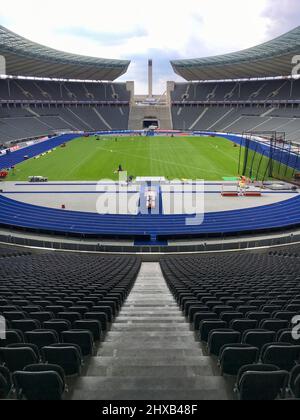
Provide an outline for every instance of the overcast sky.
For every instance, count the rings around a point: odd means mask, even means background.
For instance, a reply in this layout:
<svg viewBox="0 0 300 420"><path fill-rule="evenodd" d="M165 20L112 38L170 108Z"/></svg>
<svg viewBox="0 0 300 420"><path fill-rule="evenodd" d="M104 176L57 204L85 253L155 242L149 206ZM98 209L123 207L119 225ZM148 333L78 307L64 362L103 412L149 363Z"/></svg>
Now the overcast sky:
<svg viewBox="0 0 300 420"><path fill-rule="evenodd" d="M159 94L164 93L166 80L180 80L173 72L169 63L171 59L199 57L236 51L259 44L298 26L300 21L300 4L299 0L152 0L148 2L141 0L86 0L82 2L67 0L53 0L49 1L33 0L9 0L0 12L0 24L34 41L65 51L98 57L128 59L132 61L129 71L121 80L135 80L137 93L147 93L147 58L153 58L155 74L155 92Z"/></svg>

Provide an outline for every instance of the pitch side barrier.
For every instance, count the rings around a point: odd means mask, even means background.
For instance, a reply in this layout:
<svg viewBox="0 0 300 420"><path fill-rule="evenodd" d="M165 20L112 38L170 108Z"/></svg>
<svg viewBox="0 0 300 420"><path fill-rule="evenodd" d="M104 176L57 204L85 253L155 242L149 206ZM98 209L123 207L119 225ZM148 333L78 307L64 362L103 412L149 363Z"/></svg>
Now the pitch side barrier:
<svg viewBox="0 0 300 420"><path fill-rule="evenodd" d="M148 131L149 130L115 130L111 131L103 131L91 132L87 134L94 135L100 135L98 136L105 135L132 135L139 134L146 135ZM171 134L177 135L182 135L182 131L178 130L157 130L153 133L158 136L163 135L173 135ZM190 135L194 133L190 132L186 135Z"/></svg>

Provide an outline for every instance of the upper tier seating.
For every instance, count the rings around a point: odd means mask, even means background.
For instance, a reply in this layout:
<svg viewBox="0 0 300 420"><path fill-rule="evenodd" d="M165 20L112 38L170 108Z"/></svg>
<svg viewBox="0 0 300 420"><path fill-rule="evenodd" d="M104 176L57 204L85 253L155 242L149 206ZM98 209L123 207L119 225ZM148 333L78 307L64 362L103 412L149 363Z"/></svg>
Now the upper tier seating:
<svg viewBox="0 0 300 420"><path fill-rule="evenodd" d="M175 88L171 95L172 101L177 102L229 102L238 101L245 102L250 101L254 102L265 101L276 101L299 100L300 94L300 79L295 80L270 80L252 81L230 82L175 83Z"/></svg>
<svg viewBox="0 0 300 420"><path fill-rule="evenodd" d="M58 131L73 131L123 130L128 128L130 95L124 83L88 83L72 82L38 81L6 79L0 81L0 142L4 143L56 133Z"/></svg>
<svg viewBox="0 0 300 420"><path fill-rule="evenodd" d="M114 102L123 101L128 102L130 99L130 94L126 88L126 84L122 83L97 83L67 82L23 80L9 79L2 79L0 82L0 101L8 101L12 100L25 101L41 101L45 102L54 101L83 101Z"/></svg>
<svg viewBox="0 0 300 420"><path fill-rule="evenodd" d="M300 92L300 80L266 80L264 81L222 82L211 82L183 84L175 84L175 90L171 93L172 107L173 128L187 130L206 130L224 132L241 133L245 131L282 131L286 133L286 138L291 141L300 142L300 110L299 106Z"/></svg>

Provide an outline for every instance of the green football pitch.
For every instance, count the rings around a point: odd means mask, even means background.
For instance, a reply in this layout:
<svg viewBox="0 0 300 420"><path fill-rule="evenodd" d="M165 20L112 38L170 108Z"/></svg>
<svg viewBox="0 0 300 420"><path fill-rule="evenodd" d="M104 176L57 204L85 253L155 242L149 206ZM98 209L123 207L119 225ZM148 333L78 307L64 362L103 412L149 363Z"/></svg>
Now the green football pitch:
<svg viewBox="0 0 300 420"><path fill-rule="evenodd" d="M116 142L115 137L101 137L99 141L94 137L76 139L68 143L65 148L58 147L50 153L35 159L31 159L16 166L15 173L9 173L8 181L27 181L29 176L41 176L48 177L49 181L85 181L105 179L118 180L118 175L116 171L120 165L131 176L159 176L171 179L193 179L220 180L224 177L237 177L239 156L240 151L238 147L233 147L233 143L223 138L199 137L118 137Z"/></svg>

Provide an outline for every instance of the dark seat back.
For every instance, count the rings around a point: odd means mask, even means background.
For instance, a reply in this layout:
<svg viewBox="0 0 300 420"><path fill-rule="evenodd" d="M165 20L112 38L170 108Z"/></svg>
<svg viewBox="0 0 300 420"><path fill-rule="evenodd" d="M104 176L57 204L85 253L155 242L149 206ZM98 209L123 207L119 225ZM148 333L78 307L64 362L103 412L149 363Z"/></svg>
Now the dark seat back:
<svg viewBox="0 0 300 420"><path fill-rule="evenodd" d="M274 400L279 396L283 396L289 377L288 372L284 371L264 372L254 372L249 371L244 373L240 380L239 388L240 390L240 400L244 400L253 401L257 400L262 401L270 401Z"/></svg>
<svg viewBox="0 0 300 420"><path fill-rule="evenodd" d="M0 348L0 358L1 362L5 364L5 365L12 373L19 370L23 370L27 365L40 362L36 355L34 351L31 347L27 347L24 343L24 347L16 348Z"/></svg>
<svg viewBox="0 0 300 420"><path fill-rule="evenodd" d="M28 400L35 400L33 401L41 400L46 401L61 400L64 390L64 384L59 374L55 371L32 372L18 371L13 374L13 381L19 398L25 397Z"/></svg>

